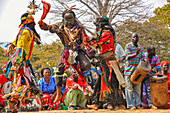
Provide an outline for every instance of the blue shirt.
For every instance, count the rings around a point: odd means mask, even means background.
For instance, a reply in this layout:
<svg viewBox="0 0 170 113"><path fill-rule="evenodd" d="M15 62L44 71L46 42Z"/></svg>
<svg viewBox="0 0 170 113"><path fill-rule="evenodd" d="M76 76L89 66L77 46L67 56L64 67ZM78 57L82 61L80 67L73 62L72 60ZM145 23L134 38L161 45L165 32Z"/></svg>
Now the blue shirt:
<svg viewBox="0 0 170 113"><path fill-rule="evenodd" d="M64 95L65 89L64 85L63 87L62 85L61 90L62 95Z"/></svg>
<svg viewBox="0 0 170 113"><path fill-rule="evenodd" d="M47 84L44 78L45 77L41 78L38 82L39 90L40 90L44 93L52 94L56 89L57 88L55 84L56 82L56 78L52 77L49 78L49 84Z"/></svg>

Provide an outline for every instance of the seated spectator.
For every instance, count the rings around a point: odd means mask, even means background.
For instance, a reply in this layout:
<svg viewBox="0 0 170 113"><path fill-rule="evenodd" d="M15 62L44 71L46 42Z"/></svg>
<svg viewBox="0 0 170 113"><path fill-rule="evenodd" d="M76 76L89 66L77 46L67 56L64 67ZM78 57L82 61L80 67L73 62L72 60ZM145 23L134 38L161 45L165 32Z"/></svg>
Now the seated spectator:
<svg viewBox="0 0 170 113"><path fill-rule="evenodd" d="M76 108L74 107L80 107L80 109L84 109L87 101L86 98L87 100L89 96L88 93L89 92L93 93L93 91L91 87L91 86L88 85L85 80L82 79L78 77L77 73L74 71L71 72L72 76L67 79L65 93L63 98L64 104L69 108L67 109L72 110Z"/></svg>
<svg viewBox="0 0 170 113"><path fill-rule="evenodd" d="M162 71L162 75L167 76L168 80L168 92L169 100L168 104L163 108L168 109L170 109L170 72L168 72L170 64L168 61L162 61L161 64Z"/></svg>
<svg viewBox="0 0 170 113"><path fill-rule="evenodd" d="M41 107L44 107L42 108L46 110L51 108L49 108L50 105L53 101L56 96L57 92L56 88L57 88L55 84L56 83L56 79L53 77L51 77L51 72L50 68L46 67L47 68L43 68L41 71L41 75L42 73L43 78L41 78L38 82L39 89L43 92L43 96L41 100L42 101L37 100L37 103L40 104Z"/></svg>

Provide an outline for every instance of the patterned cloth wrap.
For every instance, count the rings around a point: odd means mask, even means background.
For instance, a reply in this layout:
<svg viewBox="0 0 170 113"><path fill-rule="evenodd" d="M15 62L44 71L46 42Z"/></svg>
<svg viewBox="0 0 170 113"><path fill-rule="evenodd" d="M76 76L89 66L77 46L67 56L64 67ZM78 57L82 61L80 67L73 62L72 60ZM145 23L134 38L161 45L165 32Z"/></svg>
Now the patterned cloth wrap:
<svg viewBox="0 0 170 113"><path fill-rule="evenodd" d="M54 110L61 109L62 108L61 103L61 99L55 102L51 102L51 98L50 97L52 96L47 93L43 93L43 96L41 100L42 100L42 104L44 108L45 107L48 106L48 110ZM36 100L39 105L40 103L38 99L38 97L36 97ZM54 99L55 101L55 98L58 96L55 96Z"/></svg>

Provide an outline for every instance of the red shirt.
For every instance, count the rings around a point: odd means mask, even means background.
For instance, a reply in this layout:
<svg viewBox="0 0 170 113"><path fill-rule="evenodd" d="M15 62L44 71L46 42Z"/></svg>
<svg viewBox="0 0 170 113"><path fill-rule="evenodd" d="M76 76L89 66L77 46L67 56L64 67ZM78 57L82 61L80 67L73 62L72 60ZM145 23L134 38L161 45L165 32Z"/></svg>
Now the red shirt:
<svg viewBox="0 0 170 113"><path fill-rule="evenodd" d="M107 30L103 30L100 37L98 41L93 41L94 44L98 43L97 44L99 45L99 49L100 53L101 54L105 53L109 51L113 51L114 54L116 46L116 45L113 34L111 31Z"/></svg>

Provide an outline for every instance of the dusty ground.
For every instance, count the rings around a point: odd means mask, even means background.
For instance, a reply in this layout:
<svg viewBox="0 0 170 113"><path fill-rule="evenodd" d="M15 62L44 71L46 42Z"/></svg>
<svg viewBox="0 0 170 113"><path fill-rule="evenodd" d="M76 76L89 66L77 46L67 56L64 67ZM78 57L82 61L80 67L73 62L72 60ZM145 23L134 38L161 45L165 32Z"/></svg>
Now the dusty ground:
<svg viewBox="0 0 170 113"><path fill-rule="evenodd" d="M97 111L93 110L60 110L46 111L40 111L39 113L170 113L170 110L159 109L157 110L144 109L142 110L118 110L114 111L103 109L101 109ZM37 113L39 112L18 112L21 113Z"/></svg>

